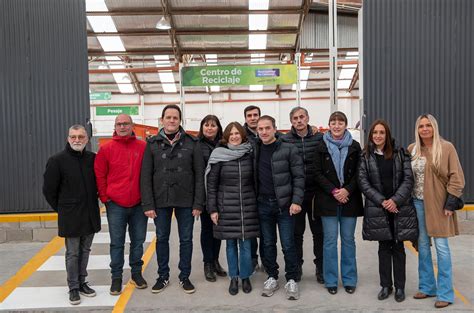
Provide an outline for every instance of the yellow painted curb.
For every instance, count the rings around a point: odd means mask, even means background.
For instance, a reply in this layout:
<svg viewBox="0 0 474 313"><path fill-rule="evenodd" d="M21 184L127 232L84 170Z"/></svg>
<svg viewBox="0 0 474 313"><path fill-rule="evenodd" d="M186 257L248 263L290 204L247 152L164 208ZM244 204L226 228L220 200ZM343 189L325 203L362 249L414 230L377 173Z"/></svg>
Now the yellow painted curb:
<svg viewBox="0 0 474 313"><path fill-rule="evenodd" d="M462 294L453 286L455 296L461 300L464 304L468 306L472 306L472 304L467 300L463 294ZM405 246L416 255L418 255L418 253L410 242L405 242ZM438 271L437 266L433 265L435 274L436 276Z"/></svg>
<svg viewBox="0 0 474 313"><path fill-rule="evenodd" d="M120 297L113 308L112 313L120 313L124 312L125 308L131 297L135 289L135 285L129 281L125 287ZM143 257L143 261L144 263L142 269L142 273L146 269L155 251L156 247L156 236L149 245Z"/></svg>
<svg viewBox="0 0 474 313"><path fill-rule="evenodd" d="M461 211L474 211L474 205L470 204L468 204L464 206L462 210L461 208Z"/></svg>
<svg viewBox="0 0 474 313"><path fill-rule="evenodd" d="M6 214L0 215L0 223L24 222L31 222L52 221L56 221L58 218L57 213L53 212L55 213L38 213L16 214Z"/></svg>
<svg viewBox="0 0 474 313"><path fill-rule="evenodd" d="M4 301L11 293L25 281L51 256L57 253L64 245L64 238L56 236L47 244L19 270L19 271L0 287L0 303Z"/></svg>

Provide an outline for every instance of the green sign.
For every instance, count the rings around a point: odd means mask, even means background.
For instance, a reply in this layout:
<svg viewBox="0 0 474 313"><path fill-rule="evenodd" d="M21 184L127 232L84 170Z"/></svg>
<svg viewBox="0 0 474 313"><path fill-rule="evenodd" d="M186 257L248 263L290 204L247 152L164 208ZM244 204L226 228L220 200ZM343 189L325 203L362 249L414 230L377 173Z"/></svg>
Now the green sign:
<svg viewBox="0 0 474 313"><path fill-rule="evenodd" d="M93 92L95 93L90 93L90 100L111 100L111 92Z"/></svg>
<svg viewBox="0 0 474 313"><path fill-rule="evenodd" d="M249 85L273 85L282 84L286 85L296 83L297 77L297 69L295 65L252 65L248 66L211 66L205 67L201 66L191 67L184 67L182 70L182 86L226 86Z"/></svg>
<svg viewBox="0 0 474 313"><path fill-rule="evenodd" d="M115 107L96 107L96 115L99 116L117 115L119 114L138 115L139 113L139 107L137 106L119 106Z"/></svg>

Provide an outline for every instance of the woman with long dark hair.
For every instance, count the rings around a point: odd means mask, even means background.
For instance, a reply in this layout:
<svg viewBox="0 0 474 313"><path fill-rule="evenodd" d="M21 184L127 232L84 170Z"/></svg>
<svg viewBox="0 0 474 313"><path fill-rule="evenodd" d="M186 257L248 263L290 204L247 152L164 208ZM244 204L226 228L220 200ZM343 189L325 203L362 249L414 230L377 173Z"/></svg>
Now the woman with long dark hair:
<svg viewBox="0 0 474 313"><path fill-rule="evenodd" d="M367 143L361 156L358 178L359 186L365 197L364 217L362 234L364 240L375 240L379 242L378 256L379 260L379 270L381 290L378 295L379 300L387 299L395 286L395 301L400 302L405 301L406 258L403 240L416 240L418 235L417 217L411 196L414 184L410 157L403 148L395 146L388 123L379 119L372 124L368 136ZM392 281L392 262L394 281Z"/></svg>
<svg viewBox="0 0 474 313"><path fill-rule="evenodd" d="M201 221L201 232L200 237L202 253L203 253L204 271L205 278L207 281L214 282L216 281L216 275L223 277L227 276L227 274L218 261L220 250L221 240L213 237L213 224L207 211L208 210L203 210L200 217ZM220 122L217 116L213 115L206 115L201 121L198 137L206 166L210 156L217 144L222 138L223 130Z"/></svg>
<svg viewBox="0 0 474 313"><path fill-rule="evenodd" d="M238 293L239 277L242 281L242 289L244 293L249 293L252 289L250 278L253 271L251 252L251 239L259 237L259 225L256 194L254 183L254 161L252 144L248 142L244 128L238 122L232 122L225 128L221 145L212 152L206 171L207 191L207 209L214 224L214 238L226 240L226 251L230 281L229 292L232 296Z"/></svg>
<svg viewBox="0 0 474 313"><path fill-rule="evenodd" d="M463 204L461 198L465 183L463 171L455 148L452 143L441 138L437 121L430 113L418 116L415 127L415 141L408 148L412 156L412 165L415 181L413 194L419 225L418 250L419 290L415 295L414 299L424 299L430 297L436 297L435 308L444 308L454 302L454 291L452 281L452 266L448 238L459 234L457 219L455 210L462 208ZM432 238L436 249L438 270L437 279L435 279L431 255L430 238Z"/></svg>

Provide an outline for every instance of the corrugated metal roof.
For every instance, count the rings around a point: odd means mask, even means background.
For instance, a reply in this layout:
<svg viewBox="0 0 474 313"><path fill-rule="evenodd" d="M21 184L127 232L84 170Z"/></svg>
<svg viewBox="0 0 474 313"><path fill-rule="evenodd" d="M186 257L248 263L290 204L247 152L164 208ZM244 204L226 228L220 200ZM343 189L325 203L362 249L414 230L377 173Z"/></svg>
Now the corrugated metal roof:
<svg viewBox="0 0 474 313"><path fill-rule="evenodd" d="M167 34L163 36L121 36L122 41L126 50L140 49L147 48L145 49L160 48L171 48L172 46L170 38Z"/></svg>
<svg viewBox="0 0 474 313"><path fill-rule="evenodd" d="M320 49L329 47L329 36L328 32L329 26L329 18L327 14L315 13L309 13L307 16L303 24L301 36L301 49ZM353 16L338 15L337 21L338 31L338 48L354 48L358 47L358 20L357 16L351 17Z"/></svg>
<svg viewBox="0 0 474 313"><path fill-rule="evenodd" d="M176 28L197 29L203 29L203 30L212 28L231 29L248 28L248 15L174 15L173 20L176 24Z"/></svg>

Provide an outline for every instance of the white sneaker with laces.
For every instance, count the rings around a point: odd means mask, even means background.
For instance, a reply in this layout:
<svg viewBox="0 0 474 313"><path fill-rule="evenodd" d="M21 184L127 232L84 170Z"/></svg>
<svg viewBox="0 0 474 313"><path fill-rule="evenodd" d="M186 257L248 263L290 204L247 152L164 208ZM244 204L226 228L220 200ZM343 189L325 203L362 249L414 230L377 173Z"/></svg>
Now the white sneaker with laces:
<svg viewBox="0 0 474 313"><path fill-rule="evenodd" d="M286 284L285 286L286 294L288 300L298 300L299 298L299 287L297 283L292 279L290 279Z"/></svg>
<svg viewBox="0 0 474 313"><path fill-rule="evenodd" d="M273 278L274 277L270 277L264 282L264 286L262 292L262 296L269 297L271 297L274 293L275 291L279 289L278 281Z"/></svg>

